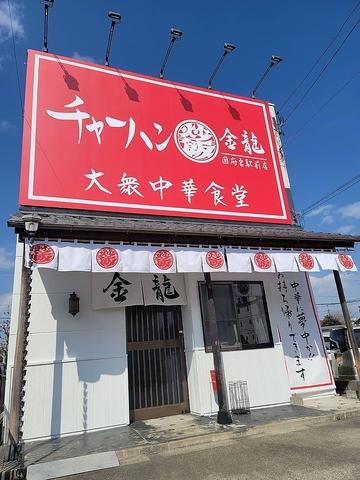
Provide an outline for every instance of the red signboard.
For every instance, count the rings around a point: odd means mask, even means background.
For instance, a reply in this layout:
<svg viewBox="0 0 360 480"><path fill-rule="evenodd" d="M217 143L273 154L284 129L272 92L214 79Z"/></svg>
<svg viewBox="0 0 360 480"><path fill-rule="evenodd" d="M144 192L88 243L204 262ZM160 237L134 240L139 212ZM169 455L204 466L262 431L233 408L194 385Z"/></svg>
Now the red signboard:
<svg viewBox="0 0 360 480"><path fill-rule="evenodd" d="M130 213L277 223L291 223L268 103L178 84L54 55L29 51L28 62L20 198L20 205L27 205Z"/></svg>

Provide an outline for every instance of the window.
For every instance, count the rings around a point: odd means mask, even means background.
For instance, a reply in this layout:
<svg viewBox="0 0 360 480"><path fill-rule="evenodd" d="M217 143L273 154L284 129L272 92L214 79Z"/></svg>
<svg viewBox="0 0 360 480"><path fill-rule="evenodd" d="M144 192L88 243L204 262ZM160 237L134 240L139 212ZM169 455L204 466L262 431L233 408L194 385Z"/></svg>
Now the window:
<svg viewBox="0 0 360 480"><path fill-rule="evenodd" d="M263 282L242 282L216 281L212 283L217 323L218 333L221 346L221 350L229 350L262 348L273 347L273 342L263 286ZM208 309L207 292L205 282L199 282L199 286L205 346L207 352L211 350L211 341Z"/></svg>

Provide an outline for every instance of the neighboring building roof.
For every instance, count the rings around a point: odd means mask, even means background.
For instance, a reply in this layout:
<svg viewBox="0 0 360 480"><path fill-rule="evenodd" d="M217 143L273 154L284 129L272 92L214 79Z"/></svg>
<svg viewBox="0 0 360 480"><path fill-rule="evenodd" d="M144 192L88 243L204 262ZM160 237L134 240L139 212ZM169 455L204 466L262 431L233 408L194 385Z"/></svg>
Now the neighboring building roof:
<svg viewBox="0 0 360 480"><path fill-rule="evenodd" d="M163 217L151 217L120 214L105 214L71 211L45 209L24 209L11 216L7 225L14 228L21 237L26 236L23 215L31 214L41 217L39 228L37 236L50 238L106 240L113 241L177 243L212 244L254 246L269 246L287 248L323 248L330 249L338 247L354 248L354 242L360 242L360 236L346 235L307 231L296 225L268 224L186 219Z"/></svg>

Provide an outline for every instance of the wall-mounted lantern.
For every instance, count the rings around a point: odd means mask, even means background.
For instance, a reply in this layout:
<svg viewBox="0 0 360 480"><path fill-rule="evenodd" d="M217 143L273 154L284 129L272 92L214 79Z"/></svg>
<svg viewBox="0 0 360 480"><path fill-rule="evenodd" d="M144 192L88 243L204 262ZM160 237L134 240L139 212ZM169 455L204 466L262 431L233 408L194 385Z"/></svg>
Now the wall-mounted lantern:
<svg viewBox="0 0 360 480"><path fill-rule="evenodd" d="M73 316L75 316L78 312L79 314L79 298L75 292L74 292L70 294L69 299L69 313Z"/></svg>

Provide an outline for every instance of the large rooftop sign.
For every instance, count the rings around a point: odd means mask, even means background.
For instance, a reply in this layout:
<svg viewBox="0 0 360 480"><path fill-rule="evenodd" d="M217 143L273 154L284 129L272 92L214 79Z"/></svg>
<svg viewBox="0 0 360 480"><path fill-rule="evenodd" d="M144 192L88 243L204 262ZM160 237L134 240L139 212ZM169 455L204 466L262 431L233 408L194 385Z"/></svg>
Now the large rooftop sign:
<svg viewBox="0 0 360 480"><path fill-rule="evenodd" d="M264 102L178 84L58 56L30 51L28 57L26 97L20 197L20 205L27 205L129 213L276 223L291 223L268 104Z"/></svg>

